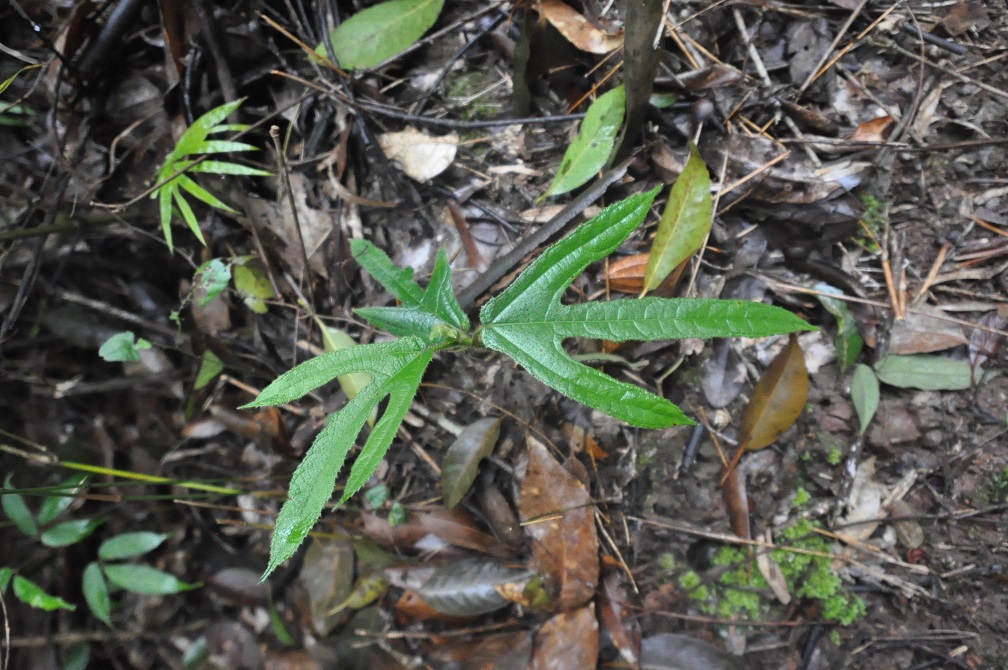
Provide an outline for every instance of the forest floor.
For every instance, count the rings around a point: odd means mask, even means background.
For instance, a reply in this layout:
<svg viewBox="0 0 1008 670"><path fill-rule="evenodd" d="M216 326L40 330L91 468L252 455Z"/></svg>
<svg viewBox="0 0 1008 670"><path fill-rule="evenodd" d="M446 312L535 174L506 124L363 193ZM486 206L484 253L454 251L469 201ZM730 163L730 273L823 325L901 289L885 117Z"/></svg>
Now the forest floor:
<svg viewBox="0 0 1008 670"><path fill-rule="evenodd" d="M262 0L92 3L19 0L0 7L0 81L29 65L0 96L0 464L5 490L1 564L77 608L46 612L3 592L5 661L15 668L105 668L586 668L1008 668L1008 371L1002 349L1008 320L1008 13L982 0L672 3L661 38L655 91L626 173L582 206L573 226L628 195L676 180L694 140L710 171L717 208L708 240L660 294L754 300L783 306L819 327L798 337L810 385L796 422L768 447L742 456L733 493L720 483L766 371L789 339L567 344L609 374L672 399L701 426L639 430L562 397L501 356L484 351L437 356L375 477L347 505L325 512L305 548L261 585L274 522L296 465L347 392L336 382L278 409L238 410L277 375L323 349L322 325L363 344L386 339L353 311L393 301L352 259L349 240L367 238L426 284L439 248L449 251L456 288L464 289L579 192L542 199L579 127L576 114L620 79L622 3L524 4L447 0L435 25L413 49L372 70L347 74L308 57L338 10L345 21L359 3ZM275 177L195 175L231 212L193 202L204 246L176 215L170 252L151 193L159 168L193 118L241 97L236 119L253 126L239 138L261 149L232 156ZM164 542L135 560L202 587L161 596L113 590L109 627L86 605L81 579L107 539L138 530L166 534ZM591 265L568 292L567 301L633 297L669 190L663 187L648 219L608 262ZM443 462L451 444L490 448L456 508L445 506ZM152 344L132 363L99 356L101 344L125 330ZM80 532L63 542L25 532L22 501L42 528L74 519ZM413 158L388 158L405 128L438 138ZM232 283L207 293L205 263L231 269ZM740 513L750 527L751 543L733 534ZM529 594L544 583L546 605Z"/></svg>

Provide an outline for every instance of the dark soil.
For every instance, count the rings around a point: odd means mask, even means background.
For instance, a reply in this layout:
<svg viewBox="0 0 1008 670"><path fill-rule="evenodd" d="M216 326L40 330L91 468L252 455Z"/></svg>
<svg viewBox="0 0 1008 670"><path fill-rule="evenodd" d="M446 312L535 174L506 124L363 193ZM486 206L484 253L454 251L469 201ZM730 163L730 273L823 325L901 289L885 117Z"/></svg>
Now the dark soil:
<svg viewBox="0 0 1008 670"><path fill-rule="evenodd" d="M78 607L45 613L3 593L9 667L58 668L86 644L93 668L525 667L531 655L555 668L584 667L581 642L560 642L558 616L518 604L467 620L418 616L400 601L425 565L451 565L482 550L526 566L536 545L528 528L505 536L494 511L514 519L533 435L587 485L600 537L604 584L594 605L603 621L598 665L625 668L635 635L650 641L647 667L675 667L654 646L689 644L664 632L706 642L688 667L732 668L732 653L748 668L1008 668L1008 376L1001 348L1008 323L1008 15L994 2L673 3L661 41L656 92L676 97L671 106L649 108L629 171L584 213L677 177L694 138L717 186L719 207L707 246L662 291L670 295L753 299L785 306L821 328L800 338L812 382L804 413L770 448L746 454L739 464L754 538L780 538L801 519L815 521L831 558L817 557L866 608L850 625L838 625L824 600L793 594L784 606L763 586L755 614L716 608L725 569L708 559L735 541L721 489L723 448L731 458L754 384L787 339L623 345L605 372L664 394L707 428L634 429L555 394L504 358L481 351L438 356L369 490L382 483L389 494L371 510L362 495L322 517L317 542L260 585L274 519L294 468L344 394L336 383L279 410L237 411L278 374L323 349L316 315L362 344L384 338L352 311L391 300L352 260L349 239L366 237L426 282L439 247L449 250L458 288L465 288L572 196L539 202L577 129L577 121L541 122L571 110L620 61L580 51L522 5L449 1L420 47L369 73L350 75L314 64L279 28L314 48L335 11L344 19L368 3L258 0L93 3L16 0L0 9L0 80L31 63L0 98L0 471L35 511L66 478L92 472L61 518L104 518L96 533L68 547L50 548L4 522L1 563ZM150 192L157 170L192 118L240 96L247 141L263 150L234 158L282 176L199 179L239 214L197 207L205 248L176 217L169 254ZM894 352L972 363L969 389L881 387L879 410L862 437L850 389L852 372L838 363L838 321L817 299L826 283L850 299L850 317L867 343L856 361L870 366ZM111 630L90 614L81 590L82 572L109 536L144 529L169 536L144 562L204 588L164 597L114 593ZM457 515L440 506L439 468L456 429L486 416L503 417L500 440ZM411 178L378 147L378 136L407 127L460 138L450 167L424 182ZM195 269L211 258L243 257L276 292L258 313L234 286L203 306ZM97 349L119 331L131 331L154 345L135 363L104 362ZM515 109L516 53L523 25L531 32L530 109ZM616 278L598 263L574 283L569 300L607 299ZM621 27L624 9L571 2L592 30ZM612 260L648 251L661 212L659 206ZM195 387L207 351L222 361L223 373ZM384 521L402 505L412 536ZM519 115L540 121L482 126L475 122ZM710 595L706 605L684 576L698 576ZM437 518L443 533L436 547L422 541ZM355 581L370 597L343 604ZM578 353L596 353L599 342L578 342ZM202 644L210 659L186 664Z"/></svg>

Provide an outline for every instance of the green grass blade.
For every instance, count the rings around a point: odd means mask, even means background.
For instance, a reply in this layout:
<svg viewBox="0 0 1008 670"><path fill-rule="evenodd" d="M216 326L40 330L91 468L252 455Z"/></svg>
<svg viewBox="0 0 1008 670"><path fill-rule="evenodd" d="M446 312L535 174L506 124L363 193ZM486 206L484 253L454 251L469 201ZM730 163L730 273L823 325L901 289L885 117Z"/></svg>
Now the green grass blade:
<svg viewBox="0 0 1008 670"><path fill-rule="evenodd" d="M210 206L229 213L238 213L232 208L202 187L186 175L181 175L178 179L178 183L180 188L186 191L201 201Z"/></svg>
<svg viewBox="0 0 1008 670"><path fill-rule="evenodd" d="M172 191L175 204L189 228L202 244L206 247L206 243L202 233L197 219L191 207L182 194L176 190Z"/></svg>
<svg viewBox="0 0 1008 670"><path fill-rule="evenodd" d="M236 163L213 160L205 160L193 165L188 171L193 172L246 176L271 176L272 172Z"/></svg>
<svg viewBox="0 0 1008 670"><path fill-rule="evenodd" d="M232 153L254 151L258 151L258 147L242 142L227 140L205 140L196 145L196 148L190 151L188 155L201 154Z"/></svg>

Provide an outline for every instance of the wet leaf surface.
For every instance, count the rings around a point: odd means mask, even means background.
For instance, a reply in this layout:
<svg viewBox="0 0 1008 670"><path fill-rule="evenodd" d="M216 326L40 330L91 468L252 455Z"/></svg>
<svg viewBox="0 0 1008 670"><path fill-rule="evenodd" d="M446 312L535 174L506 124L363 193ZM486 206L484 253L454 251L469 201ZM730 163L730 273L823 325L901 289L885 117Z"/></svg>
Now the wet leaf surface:
<svg viewBox="0 0 1008 670"><path fill-rule="evenodd" d="M784 348L774 359L757 382L739 425L744 446L751 450L761 449L773 443L794 423L804 410L810 383L806 368L804 355L796 337L792 335Z"/></svg>
<svg viewBox="0 0 1008 670"><path fill-rule="evenodd" d="M455 507L469 490L477 476L480 461L491 454L496 443L502 420L488 417L479 420L465 427L446 452L442 466L441 482L443 503L449 508Z"/></svg>

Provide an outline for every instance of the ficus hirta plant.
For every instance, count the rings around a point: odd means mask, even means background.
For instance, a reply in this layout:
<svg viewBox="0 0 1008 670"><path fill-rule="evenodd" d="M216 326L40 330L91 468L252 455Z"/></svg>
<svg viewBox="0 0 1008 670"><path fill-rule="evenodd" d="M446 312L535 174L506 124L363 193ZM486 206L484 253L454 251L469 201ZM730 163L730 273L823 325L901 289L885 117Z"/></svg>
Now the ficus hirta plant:
<svg viewBox="0 0 1008 670"><path fill-rule="evenodd" d="M646 341L687 338L758 337L814 329L807 322L776 306L736 300L644 298L565 304L560 301L572 281L590 264L615 251L646 216L659 187L615 203L550 247L501 292L482 306L474 329L452 290L449 261L443 249L439 254L426 290L414 282L412 268L398 269L385 253L367 241L353 240L351 249L358 263L398 299L400 306L361 308L356 312L377 327L399 337L393 341L362 345L319 356L300 364L271 383L246 408L288 403L344 374L367 372L372 380L340 410L331 415L292 477L288 499L279 513L272 540L270 559L264 578L297 550L320 516L333 491L336 478L372 410L387 397L388 401L352 467L339 503L345 502L366 483L386 454L434 354L444 349L487 348L511 357L537 379L569 397L638 427L659 428L693 423L675 404L644 389L615 379L572 358L562 347L564 340L577 337L618 341Z"/></svg>

